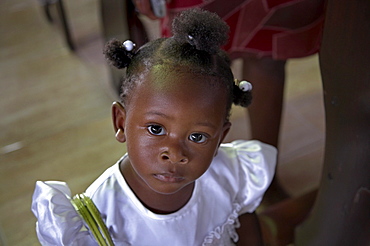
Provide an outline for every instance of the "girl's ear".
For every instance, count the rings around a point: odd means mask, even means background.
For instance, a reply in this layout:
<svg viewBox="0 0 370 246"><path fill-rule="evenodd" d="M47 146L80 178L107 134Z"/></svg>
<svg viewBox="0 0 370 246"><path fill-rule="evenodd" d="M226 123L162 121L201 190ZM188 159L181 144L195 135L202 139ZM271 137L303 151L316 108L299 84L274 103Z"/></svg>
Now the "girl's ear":
<svg viewBox="0 0 370 246"><path fill-rule="evenodd" d="M224 126L223 127L223 131L220 143L219 142L219 146L223 141L227 135L230 129L232 124L230 123L232 122L225 122Z"/></svg>
<svg viewBox="0 0 370 246"><path fill-rule="evenodd" d="M223 127L222 131L224 131L220 134L222 134L219 142L218 147L219 147L227 135L230 129L232 124L230 122L226 122ZM218 152L218 148L215 152L214 156L216 156Z"/></svg>
<svg viewBox="0 0 370 246"><path fill-rule="evenodd" d="M114 102L112 106L112 117L114 129L116 134L115 135L116 138L118 142L124 143L126 140L125 132L124 131L126 116L126 111L124 107L118 102Z"/></svg>

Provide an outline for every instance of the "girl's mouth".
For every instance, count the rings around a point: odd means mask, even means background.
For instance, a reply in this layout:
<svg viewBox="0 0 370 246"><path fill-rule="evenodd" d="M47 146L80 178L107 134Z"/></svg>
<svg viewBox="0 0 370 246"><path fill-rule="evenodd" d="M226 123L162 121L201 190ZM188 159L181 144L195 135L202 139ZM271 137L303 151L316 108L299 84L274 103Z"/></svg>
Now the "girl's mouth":
<svg viewBox="0 0 370 246"><path fill-rule="evenodd" d="M154 174L153 176L157 179L163 182L174 183L182 182L185 178L181 176L175 175L177 174L165 173L162 173L158 174Z"/></svg>

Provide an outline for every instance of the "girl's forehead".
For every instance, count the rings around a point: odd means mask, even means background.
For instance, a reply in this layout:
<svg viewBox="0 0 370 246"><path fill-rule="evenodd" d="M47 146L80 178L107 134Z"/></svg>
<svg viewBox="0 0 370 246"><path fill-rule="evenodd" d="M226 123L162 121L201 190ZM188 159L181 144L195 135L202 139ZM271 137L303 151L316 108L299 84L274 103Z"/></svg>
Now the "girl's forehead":
<svg viewBox="0 0 370 246"><path fill-rule="evenodd" d="M171 106L168 104L179 105L181 104L190 106L190 104L198 103L206 107L220 106L222 110L227 108L227 92L225 87L221 85L220 81L217 81L216 77L207 75L195 74L189 72L169 71L163 74L163 70L157 71L155 68L145 75L140 82L132 92L130 103L134 102L142 104L144 101L148 104L154 104L148 100L154 100L158 105Z"/></svg>
<svg viewBox="0 0 370 246"><path fill-rule="evenodd" d="M211 121L215 125L222 125L228 117L228 95L225 87L220 84L214 76L195 74L188 72L168 71L167 73L159 72L154 69L142 76L136 87L132 90L127 103L125 106L128 114L133 117L145 118L145 115L151 115L154 113L160 115L165 115L173 119L180 119L185 122L197 122L201 117L205 121Z"/></svg>
<svg viewBox="0 0 370 246"><path fill-rule="evenodd" d="M184 67L168 66L160 65L158 66L153 66L151 70L147 74L144 78L143 84L152 88L159 91L176 90L192 90L200 90L205 87L208 90L216 89L218 90L222 89L222 84L220 80L216 76L212 76L192 71L190 68ZM224 89L225 93L227 91Z"/></svg>

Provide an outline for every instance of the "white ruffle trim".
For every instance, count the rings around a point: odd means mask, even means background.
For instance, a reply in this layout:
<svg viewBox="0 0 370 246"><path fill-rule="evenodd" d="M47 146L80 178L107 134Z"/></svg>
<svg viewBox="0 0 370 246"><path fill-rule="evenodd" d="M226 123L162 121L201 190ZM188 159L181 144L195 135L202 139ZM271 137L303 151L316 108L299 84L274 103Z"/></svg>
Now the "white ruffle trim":
<svg viewBox="0 0 370 246"><path fill-rule="evenodd" d="M217 227L206 236L202 245L204 246L213 245L233 245L238 241L239 237L235 229L240 227L240 224L238 218L238 214L241 209L240 205L234 202L233 206L233 210L231 214L223 225Z"/></svg>

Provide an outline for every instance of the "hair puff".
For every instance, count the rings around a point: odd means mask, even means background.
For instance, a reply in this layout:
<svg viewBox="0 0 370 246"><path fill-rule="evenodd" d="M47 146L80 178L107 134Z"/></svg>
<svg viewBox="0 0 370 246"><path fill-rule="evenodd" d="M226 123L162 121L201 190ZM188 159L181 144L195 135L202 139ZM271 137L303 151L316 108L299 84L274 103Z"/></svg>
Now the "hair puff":
<svg viewBox="0 0 370 246"><path fill-rule="evenodd" d="M113 39L109 41L108 41L105 46L103 52L105 56L109 63L119 69L121 69L127 67L130 63L133 55L133 51L127 51L124 46L123 48L122 42L117 39Z"/></svg>
<svg viewBox="0 0 370 246"><path fill-rule="evenodd" d="M176 40L183 43L188 43L195 47L198 51L199 50L205 51L211 54L215 54L219 51L221 46L227 42L228 38L229 27L217 14L202 10L198 8L196 8L183 12L175 18L172 24L173 37Z"/></svg>

